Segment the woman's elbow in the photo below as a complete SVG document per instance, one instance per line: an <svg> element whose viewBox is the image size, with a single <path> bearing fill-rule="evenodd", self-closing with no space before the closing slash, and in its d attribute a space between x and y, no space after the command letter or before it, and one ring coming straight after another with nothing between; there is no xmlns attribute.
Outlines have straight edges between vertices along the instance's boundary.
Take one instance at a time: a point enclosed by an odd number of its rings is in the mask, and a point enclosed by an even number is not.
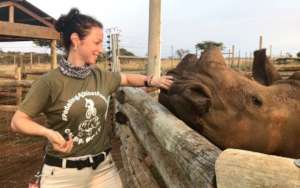
<svg viewBox="0 0 300 188"><path fill-rule="evenodd" d="M18 124L19 120L21 117L21 115L19 111L16 111L11 120L11 122L10 127L13 132L18 132Z"/></svg>
<svg viewBox="0 0 300 188"><path fill-rule="evenodd" d="M13 132L17 132L17 129L15 124L12 118L11 122L10 127Z"/></svg>

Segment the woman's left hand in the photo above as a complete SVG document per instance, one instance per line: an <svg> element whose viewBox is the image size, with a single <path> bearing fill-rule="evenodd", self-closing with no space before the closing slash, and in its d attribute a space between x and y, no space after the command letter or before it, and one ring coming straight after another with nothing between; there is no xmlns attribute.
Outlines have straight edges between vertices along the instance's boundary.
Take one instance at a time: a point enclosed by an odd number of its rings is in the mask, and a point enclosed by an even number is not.
<svg viewBox="0 0 300 188"><path fill-rule="evenodd" d="M168 90L171 86L173 82L173 77L168 75L164 75L166 76L160 76L162 77L158 78L153 77L150 81L149 85L152 87L155 87L164 89Z"/></svg>

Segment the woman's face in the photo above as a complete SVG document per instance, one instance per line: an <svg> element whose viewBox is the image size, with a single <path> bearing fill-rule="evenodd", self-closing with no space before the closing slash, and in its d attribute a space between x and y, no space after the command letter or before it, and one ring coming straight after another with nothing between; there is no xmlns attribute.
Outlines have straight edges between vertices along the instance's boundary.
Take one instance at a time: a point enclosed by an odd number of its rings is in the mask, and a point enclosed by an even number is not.
<svg viewBox="0 0 300 188"><path fill-rule="evenodd" d="M89 34L79 42L78 48L77 50L83 61L87 64L95 64L98 55L103 52L103 31L101 28L97 27L92 27L90 30Z"/></svg>

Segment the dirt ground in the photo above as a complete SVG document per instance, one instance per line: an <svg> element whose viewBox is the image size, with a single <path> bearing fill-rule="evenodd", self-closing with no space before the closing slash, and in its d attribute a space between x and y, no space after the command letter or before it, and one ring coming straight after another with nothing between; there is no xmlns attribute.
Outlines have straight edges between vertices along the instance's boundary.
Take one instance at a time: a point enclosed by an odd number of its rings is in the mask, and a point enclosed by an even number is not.
<svg viewBox="0 0 300 188"><path fill-rule="evenodd" d="M2 113L1 111L0 118L0 180L0 187L7 188L17 188L28 187L28 184L40 167L42 162L43 147L45 144L45 140L37 137L22 136L11 132L9 127L9 123L12 115L11 113Z"/></svg>
<svg viewBox="0 0 300 188"><path fill-rule="evenodd" d="M0 153L1 151L0 158L0 183L1 187L26 187L35 174L41 166L42 158L42 153L44 142L30 139L26 138L15 138L15 136L11 136L11 139L1 140Z"/></svg>

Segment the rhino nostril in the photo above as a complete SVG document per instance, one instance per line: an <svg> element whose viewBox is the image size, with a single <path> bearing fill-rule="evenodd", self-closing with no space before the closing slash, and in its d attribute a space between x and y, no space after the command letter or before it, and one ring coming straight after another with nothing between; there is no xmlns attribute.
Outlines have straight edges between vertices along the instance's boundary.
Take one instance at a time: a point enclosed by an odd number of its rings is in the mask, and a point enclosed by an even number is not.
<svg viewBox="0 0 300 188"><path fill-rule="evenodd" d="M256 96L252 96L251 99L252 103L257 106L260 107L264 104L263 103L261 99Z"/></svg>

